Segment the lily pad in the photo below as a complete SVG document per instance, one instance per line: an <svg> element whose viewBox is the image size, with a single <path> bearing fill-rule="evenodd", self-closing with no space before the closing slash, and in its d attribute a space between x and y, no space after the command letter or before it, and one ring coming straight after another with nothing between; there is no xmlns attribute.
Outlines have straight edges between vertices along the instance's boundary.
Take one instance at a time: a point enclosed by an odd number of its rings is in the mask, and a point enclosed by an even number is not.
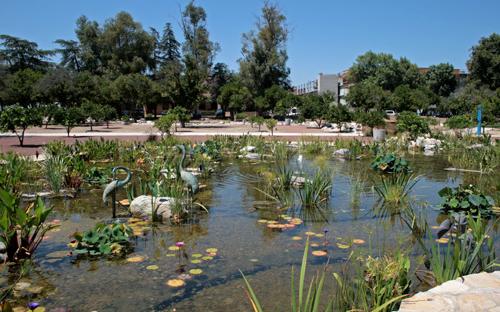
<svg viewBox="0 0 500 312"><path fill-rule="evenodd" d="M292 240L297 241L302 240L302 237L298 236L294 236L293 235Z"/></svg>
<svg viewBox="0 0 500 312"><path fill-rule="evenodd" d="M136 263L144 261L146 259L142 256L132 256L134 257L130 257L126 259L127 262Z"/></svg>
<svg viewBox="0 0 500 312"><path fill-rule="evenodd" d="M449 242L449 238L443 237L439 239L435 239L437 240L435 241L441 244L447 244Z"/></svg>
<svg viewBox="0 0 500 312"><path fill-rule="evenodd" d="M362 239L354 239L351 241L355 244L356 244L360 245L365 243L366 242Z"/></svg>
<svg viewBox="0 0 500 312"><path fill-rule="evenodd" d="M347 244L339 243L338 243L336 244L338 248L343 249L347 249L351 247Z"/></svg>
<svg viewBox="0 0 500 312"><path fill-rule="evenodd" d="M167 284L167 286L175 288L182 287L185 285L185 281L181 279L170 279L172 280L168 280L166 284Z"/></svg>
<svg viewBox="0 0 500 312"><path fill-rule="evenodd" d="M207 248L206 251L208 253L217 253L218 249L216 248Z"/></svg>
<svg viewBox="0 0 500 312"><path fill-rule="evenodd" d="M317 243L311 243L310 246L313 247L319 247L319 244Z"/></svg>
<svg viewBox="0 0 500 312"><path fill-rule="evenodd" d="M316 233L309 231L304 233L306 234L304 235L311 236L312 236L316 234Z"/></svg>
<svg viewBox="0 0 500 312"><path fill-rule="evenodd" d="M214 259L213 258L212 256L205 256L201 258L204 260L207 261Z"/></svg>
<svg viewBox="0 0 500 312"><path fill-rule="evenodd" d="M260 223L267 223L268 220L262 219L261 219L256 222Z"/></svg>
<svg viewBox="0 0 500 312"><path fill-rule="evenodd" d="M156 265L150 265L145 268L148 270L157 270L160 268Z"/></svg>
<svg viewBox="0 0 500 312"><path fill-rule="evenodd" d="M176 251L180 250L180 247L176 246L171 246L167 248L169 249L168 250L172 251Z"/></svg>
<svg viewBox="0 0 500 312"><path fill-rule="evenodd" d="M200 269L192 269L188 271L190 272L189 273L193 275L198 275L204 272Z"/></svg>
<svg viewBox="0 0 500 312"><path fill-rule="evenodd" d="M327 256L327 252L322 250L316 250L312 252L312 255L320 257L321 256Z"/></svg>
<svg viewBox="0 0 500 312"><path fill-rule="evenodd" d="M173 257L177 255L175 254L169 253L165 255L168 257Z"/></svg>
<svg viewBox="0 0 500 312"><path fill-rule="evenodd" d="M203 255L199 253L195 253L191 255L193 256L191 257L196 258L201 258Z"/></svg>
<svg viewBox="0 0 500 312"><path fill-rule="evenodd" d="M324 237L324 234L318 233L320 234L315 234L316 237L320 238Z"/></svg>
<svg viewBox="0 0 500 312"><path fill-rule="evenodd" d="M191 263L196 264L198 264L202 262L202 261L198 259L195 259L191 260Z"/></svg>

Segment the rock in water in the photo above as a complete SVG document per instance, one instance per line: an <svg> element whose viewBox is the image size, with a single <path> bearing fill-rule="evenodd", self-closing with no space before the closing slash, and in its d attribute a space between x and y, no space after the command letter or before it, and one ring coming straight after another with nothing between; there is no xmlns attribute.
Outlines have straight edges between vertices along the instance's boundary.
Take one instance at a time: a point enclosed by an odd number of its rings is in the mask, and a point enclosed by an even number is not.
<svg viewBox="0 0 500 312"><path fill-rule="evenodd" d="M158 197L154 198L154 203L151 196L141 195L132 200L130 204L130 210L133 215L137 217L150 217L154 209L157 209L157 214L163 218L163 219L167 219L171 217L171 209L170 207L173 203L173 198L167 197ZM153 210L152 203L155 205Z"/></svg>

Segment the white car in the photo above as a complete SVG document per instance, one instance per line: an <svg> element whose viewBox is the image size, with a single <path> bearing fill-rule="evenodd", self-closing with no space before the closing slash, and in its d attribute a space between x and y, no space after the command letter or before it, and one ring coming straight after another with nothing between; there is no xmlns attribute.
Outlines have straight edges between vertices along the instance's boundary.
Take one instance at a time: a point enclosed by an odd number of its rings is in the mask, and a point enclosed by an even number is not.
<svg viewBox="0 0 500 312"><path fill-rule="evenodd" d="M397 113L393 110L385 110L385 114L389 117L396 117L397 115Z"/></svg>

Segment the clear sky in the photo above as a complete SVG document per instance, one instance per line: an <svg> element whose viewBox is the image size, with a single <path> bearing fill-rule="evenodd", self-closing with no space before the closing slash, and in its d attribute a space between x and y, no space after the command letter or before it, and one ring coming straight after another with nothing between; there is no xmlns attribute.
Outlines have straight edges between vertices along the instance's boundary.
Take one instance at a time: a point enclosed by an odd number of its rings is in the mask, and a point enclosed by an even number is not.
<svg viewBox="0 0 500 312"><path fill-rule="evenodd" d="M405 56L420 66L427 66L446 61L463 70L472 46L482 37L495 32L500 33L500 0L396 0L392 1L378 0L311 0L307 1L291 0L276 0L287 17L291 35L288 43L289 65L291 69L291 79L294 84L305 82L314 79L318 73L337 73L349 67L357 56L369 50L390 53L397 57ZM181 9L188 1L177 0L0 0L0 32L36 41L43 49L55 48L54 39L74 39L75 20L83 14L101 24L121 10L128 12L147 29L152 26L160 30L166 21L175 24L178 40L182 39L178 23ZM197 0L196 3L206 9L208 27L212 40L218 42L221 48L216 60L228 64L231 69L238 70L237 60L241 55L241 34L252 29L264 0Z"/></svg>

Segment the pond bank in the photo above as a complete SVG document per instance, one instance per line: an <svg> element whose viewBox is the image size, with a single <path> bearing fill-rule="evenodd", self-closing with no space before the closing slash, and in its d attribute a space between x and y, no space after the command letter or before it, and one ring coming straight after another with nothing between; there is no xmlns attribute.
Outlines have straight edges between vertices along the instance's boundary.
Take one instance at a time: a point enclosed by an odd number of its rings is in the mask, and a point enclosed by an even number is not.
<svg viewBox="0 0 500 312"><path fill-rule="evenodd" d="M412 297L402 301L399 312L406 312L429 311L437 312L454 311L500 311L500 271L489 273L484 272L470 275L450 281L444 283L425 292L418 293Z"/></svg>

